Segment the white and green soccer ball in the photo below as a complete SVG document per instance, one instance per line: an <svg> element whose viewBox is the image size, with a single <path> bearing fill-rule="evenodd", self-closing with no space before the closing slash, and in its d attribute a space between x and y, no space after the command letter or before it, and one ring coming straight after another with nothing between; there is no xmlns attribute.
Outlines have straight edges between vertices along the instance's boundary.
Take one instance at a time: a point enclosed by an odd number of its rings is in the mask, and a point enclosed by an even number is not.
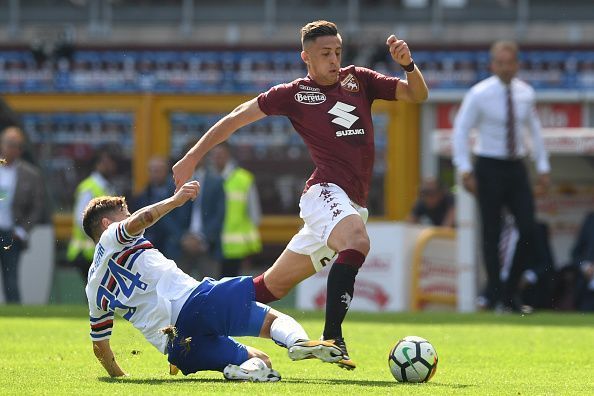
<svg viewBox="0 0 594 396"><path fill-rule="evenodd" d="M429 381L435 373L437 367L438 359L435 349L426 339L415 336L407 336L399 341L389 353L388 361L390 370L395 379L400 382L411 382L416 383Z"/></svg>

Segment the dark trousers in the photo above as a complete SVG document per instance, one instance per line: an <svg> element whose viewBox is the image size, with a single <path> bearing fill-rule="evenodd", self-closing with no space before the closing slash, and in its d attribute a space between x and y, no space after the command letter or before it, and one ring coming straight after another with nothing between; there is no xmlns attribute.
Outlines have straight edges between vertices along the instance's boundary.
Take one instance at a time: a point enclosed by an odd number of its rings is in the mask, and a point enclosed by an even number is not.
<svg viewBox="0 0 594 396"><path fill-rule="evenodd" d="M526 169L522 160L501 160L482 157L478 157L475 166L475 174L478 186L478 201L482 223L483 253L487 274L487 289L486 293L491 305L501 302L507 305L512 304L518 282L523 270L527 268L532 268L536 255L535 233L536 234L534 201L530 184ZM507 208L514 218L519 232L519 238L510 272L507 280L504 285L500 278L500 271L501 267L499 249L503 208Z"/></svg>
<svg viewBox="0 0 594 396"><path fill-rule="evenodd" d="M5 298L8 303L20 303L20 298L18 272L18 268L20 256L22 249L22 243L17 239L13 239L13 235L12 231L8 231L0 230L0 265L2 270L2 274Z"/></svg>

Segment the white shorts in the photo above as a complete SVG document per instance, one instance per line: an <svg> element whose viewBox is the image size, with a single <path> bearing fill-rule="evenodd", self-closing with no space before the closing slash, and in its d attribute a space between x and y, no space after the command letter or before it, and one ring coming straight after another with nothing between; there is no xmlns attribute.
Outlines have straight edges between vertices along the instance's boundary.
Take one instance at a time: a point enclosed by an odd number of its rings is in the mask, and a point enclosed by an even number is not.
<svg viewBox="0 0 594 396"><path fill-rule="evenodd" d="M319 271L328 264L332 264L336 258L336 252L327 247L327 240L334 227L344 218L350 215L359 215L366 224L368 217L368 210L352 202L343 189L333 183L321 183L311 186L308 190L300 199L300 216L304 221L305 225L291 240L287 246L288 249L296 253L310 256L315 270Z"/></svg>

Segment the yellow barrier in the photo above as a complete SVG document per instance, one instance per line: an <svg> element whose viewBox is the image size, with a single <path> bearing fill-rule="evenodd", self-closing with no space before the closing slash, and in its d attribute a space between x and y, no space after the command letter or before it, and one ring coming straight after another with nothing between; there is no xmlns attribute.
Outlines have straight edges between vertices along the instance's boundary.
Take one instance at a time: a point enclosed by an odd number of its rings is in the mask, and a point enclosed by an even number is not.
<svg viewBox="0 0 594 396"><path fill-rule="evenodd" d="M283 244L288 242L297 232L303 224L301 219L296 216L264 216L259 228L263 243L272 244ZM72 215L68 213L57 213L53 215L53 222L56 240L64 241L68 241L71 235L72 221Z"/></svg>
<svg viewBox="0 0 594 396"><path fill-rule="evenodd" d="M432 302L455 305L456 303L456 297L427 293L421 293L419 290L420 276L422 265L422 255L425 248L429 241L436 238L449 239L456 239L456 229L445 227L431 227L421 232L415 244L412 260L412 273L411 296L411 310L415 312L419 310L423 302Z"/></svg>

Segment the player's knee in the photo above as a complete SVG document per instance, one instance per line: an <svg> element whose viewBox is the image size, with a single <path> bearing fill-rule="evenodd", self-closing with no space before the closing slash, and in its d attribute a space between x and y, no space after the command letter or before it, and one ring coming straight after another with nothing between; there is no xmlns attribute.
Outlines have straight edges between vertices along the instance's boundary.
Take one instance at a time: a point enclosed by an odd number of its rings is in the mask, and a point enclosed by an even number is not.
<svg viewBox="0 0 594 396"><path fill-rule="evenodd" d="M370 241L367 233L362 230L357 232L353 233L348 244L350 249L357 250L365 256L369 253L370 247Z"/></svg>

